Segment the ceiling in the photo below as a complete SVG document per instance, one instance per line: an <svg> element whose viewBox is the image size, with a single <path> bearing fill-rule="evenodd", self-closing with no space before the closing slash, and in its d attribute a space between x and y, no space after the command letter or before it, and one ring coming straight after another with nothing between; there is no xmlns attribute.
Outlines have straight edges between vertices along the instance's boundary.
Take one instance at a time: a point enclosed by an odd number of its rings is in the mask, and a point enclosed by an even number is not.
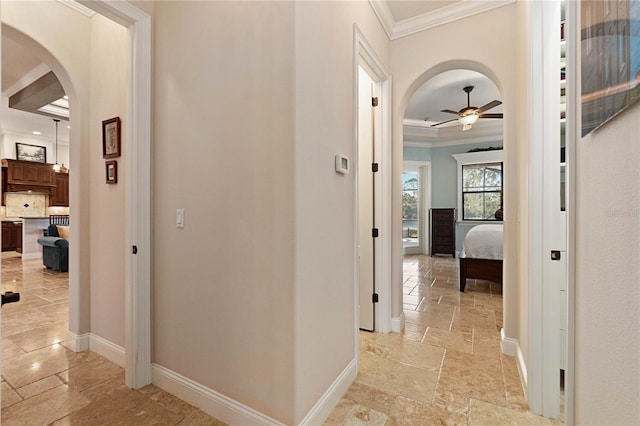
<svg viewBox="0 0 640 426"><path fill-rule="evenodd" d="M442 109L459 110L466 105L467 100L462 88L468 85L476 86L471 94L471 106L481 106L494 99L500 100L499 92L493 83L483 75L469 70L454 70L436 76L419 88L410 100L406 111L404 126L405 142L424 144L437 144L493 138L501 134L502 124L500 119L483 119L478 121L470 131L462 132L460 124L453 123L433 128L429 124L454 118L451 114L441 113ZM516 0L427 0L423 1L387 0L370 0L371 5L378 16L390 39L394 39L511 3ZM55 126L51 118L8 108L8 97L49 71L49 67L22 46L7 37L2 37L2 127L4 131L16 134L32 135L33 131L41 132L41 137L52 141L55 137ZM62 121L59 127L58 140L60 144L68 144L69 136L68 122ZM489 112L503 112L500 105Z"/></svg>
<svg viewBox="0 0 640 426"><path fill-rule="evenodd" d="M55 125L52 118L15 109L8 107L8 97L50 71L50 68L31 52L18 43L8 37L4 36L2 42L2 128L3 132L15 135L24 135L36 139L45 139L49 141L55 141ZM69 121L60 121L58 131L58 143L67 146L69 138ZM42 135L33 135L34 131L40 132Z"/></svg>

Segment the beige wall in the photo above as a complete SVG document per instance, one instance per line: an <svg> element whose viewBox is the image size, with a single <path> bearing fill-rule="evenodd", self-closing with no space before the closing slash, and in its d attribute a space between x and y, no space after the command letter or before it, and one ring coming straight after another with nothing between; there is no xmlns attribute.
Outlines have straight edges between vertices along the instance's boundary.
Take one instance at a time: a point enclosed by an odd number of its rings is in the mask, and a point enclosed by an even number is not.
<svg viewBox="0 0 640 426"><path fill-rule="evenodd" d="M640 390L640 207L640 145L638 137L640 133L640 104L637 104L600 129L577 141L576 182L576 255L575 404L576 408L575 423L580 425L617 424L640 424L640 406L637 401Z"/></svg>
<svg viewBox="0 0 640 426"><path fill-rule="evenodd" d="M125 282L125 209L126 161L129 155L125 129L131 124L126 122L126 93L129 62L128 56L129 46L127 29L97 14L91 18L91 66L90 71L91 93L89 152L90 178L89 176L91 229L89 250L91 287L90 296L91 332L121 347L125 347L125 314L124 310ZM102 121L118 116L122 119L122 157L110 159L117 161L117 185L105 184L105 160L102 156Z"/></svg>
<svg viewBox="0 0 640 426"><path fill-rule="evenodd" d="M393 74L393 104L394 162L395 170L402 170L402 118L408 101L418 87L426 81L441 72L456 68L466 68L481 72L491 78L500 91L504 109L505 199L505 265L504 292L505 332L507 337L518 339L518 320L517 307L518 301L517 258L515 254L518 239L517 210L517 196L520 184L517 169L519 146L518 141L519 81L513 59L518 56L517 32L518 12L516 3L395 40L391 44L391 62ZM402 276L401 255L393 258L394 316L401 312ZM400 224L401 207L400 190L394 196L394 223ZM394 253L402 253L399 233L394 240ZM394 187L400 187L400 171L394 174ZM482 27L481 36L469 37Z"/></svg>
<svg viewBox="0 0 640 426"><path fill-rule="evenodd" d="M294 375L294 273L296 256L294 243L294 60L293 56L294 4L286 2L160 2L155 4L155 32L153 192L153 277L153 361L284 423L291 423ZM185 228L176 229L176 212L180 208L185 210Z"/></svg>
<svg viewBox="0 0 640 426"><path fill-rule="evenodd" d="M354 148L354 72L354 22L384 63L388 64L388 40L368 2L298 2L295 6L295 109L296 118L295 173L296 232L295 239L295 321L296 423L300 421L355 356L354 278L355 174L342 175L335 172L334 156L339 153L347 155L356 164Z"/></svg>

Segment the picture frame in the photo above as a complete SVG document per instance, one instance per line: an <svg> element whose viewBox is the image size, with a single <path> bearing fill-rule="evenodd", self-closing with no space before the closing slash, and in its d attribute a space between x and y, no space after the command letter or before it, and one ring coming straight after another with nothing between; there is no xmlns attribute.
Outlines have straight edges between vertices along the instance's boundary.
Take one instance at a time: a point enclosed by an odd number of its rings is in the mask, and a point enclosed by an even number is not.
<svg viewBox="0 0 640 426"><path fill-rule="evenodd" d="M113 160L109 161L105 161L105 171L106 183L109 184L116 184L117 182L117 161Z"/></svg>
<svg viewBox="0 0 640 426"><path fill-rule="evenodd" d="M27 161L42 163L47 163L46 151L46 147L27 144L16 142L16 160Z"/></svg>
<svg viewBox="0 0 640 426"><path fill-rule="evenodd" d="M102 121L102 134L103 154L103 158L115 158L121 156L121 122L119 117L115 117L110 119Z"/></svg>

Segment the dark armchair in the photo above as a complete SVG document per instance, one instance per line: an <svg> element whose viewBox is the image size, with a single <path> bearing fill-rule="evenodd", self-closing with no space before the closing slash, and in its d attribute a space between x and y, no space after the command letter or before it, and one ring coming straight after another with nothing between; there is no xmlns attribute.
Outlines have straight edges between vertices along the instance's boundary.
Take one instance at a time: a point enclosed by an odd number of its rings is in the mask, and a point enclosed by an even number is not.
<svg viewBox="0 0 640 426"><path fill-rule="evenodd" d="M46 236L38 238L38 243L43 246L43 263L48 269L52 269L63 272L68 272L68 252L69 244L68 240L59 237L57 226L53 224L50 224L47 230Z"/></svg>

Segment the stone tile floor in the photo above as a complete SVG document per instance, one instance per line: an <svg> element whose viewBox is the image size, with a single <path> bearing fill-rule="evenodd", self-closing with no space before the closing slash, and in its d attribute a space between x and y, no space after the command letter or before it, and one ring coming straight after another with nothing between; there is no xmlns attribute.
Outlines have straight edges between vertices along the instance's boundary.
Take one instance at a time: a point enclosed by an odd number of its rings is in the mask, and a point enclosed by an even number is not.
<svg viewBox="0 0 640 426"><path fill-rule="evenodd" d="M502 295L500 286L486 281L469 280L464 294L459 292L457 283L458 259L417 255L404 258L404 309L406 324L404 332L385 334L360 332L360 368L358 377L326 421L328 425L356 425L365 424L388 425L542 425L563 423L536 416L529 412L520 380L515 358L500 354L500 331L502 324Z"/></svg>
<svg viewBox="0 0 640 426"><path fill-rule="evenodd" d="M68 274L44 269L41 260L22 261L16 252L3 252L2 257L2 291L20 291L21 302L5 305L2 309L2 425L178 425L224 425L220 421L153 385L137 390L128 389L124 384L124 369L91 351L75 353L63 347L68 321Z"/></svg>
<svg viewBox="0 0 640 426"><path fill-rule="evenodd" d="M560 424L529 413L519 378L515 359L501 354L499 333L502 317L502 298L500 286L482 281L470 281L464 294L457 290L457 260L439 257L409 256L404 261L404 291L406 327L402 334L384 334L361 332L360 374L327 420L325 424L428 425L515 425ZM4 252L2 256L2 291L20 291L22 299L19 303L6 305L2 310L2 425L126 425L130 424L159 425L218 425L225 424L153 385L135 391L125 387L123 368L90 351L75 353L62 346L66 334L68 311L68 274L45 270L39 260L23 261L15 252Z"/></svg>

